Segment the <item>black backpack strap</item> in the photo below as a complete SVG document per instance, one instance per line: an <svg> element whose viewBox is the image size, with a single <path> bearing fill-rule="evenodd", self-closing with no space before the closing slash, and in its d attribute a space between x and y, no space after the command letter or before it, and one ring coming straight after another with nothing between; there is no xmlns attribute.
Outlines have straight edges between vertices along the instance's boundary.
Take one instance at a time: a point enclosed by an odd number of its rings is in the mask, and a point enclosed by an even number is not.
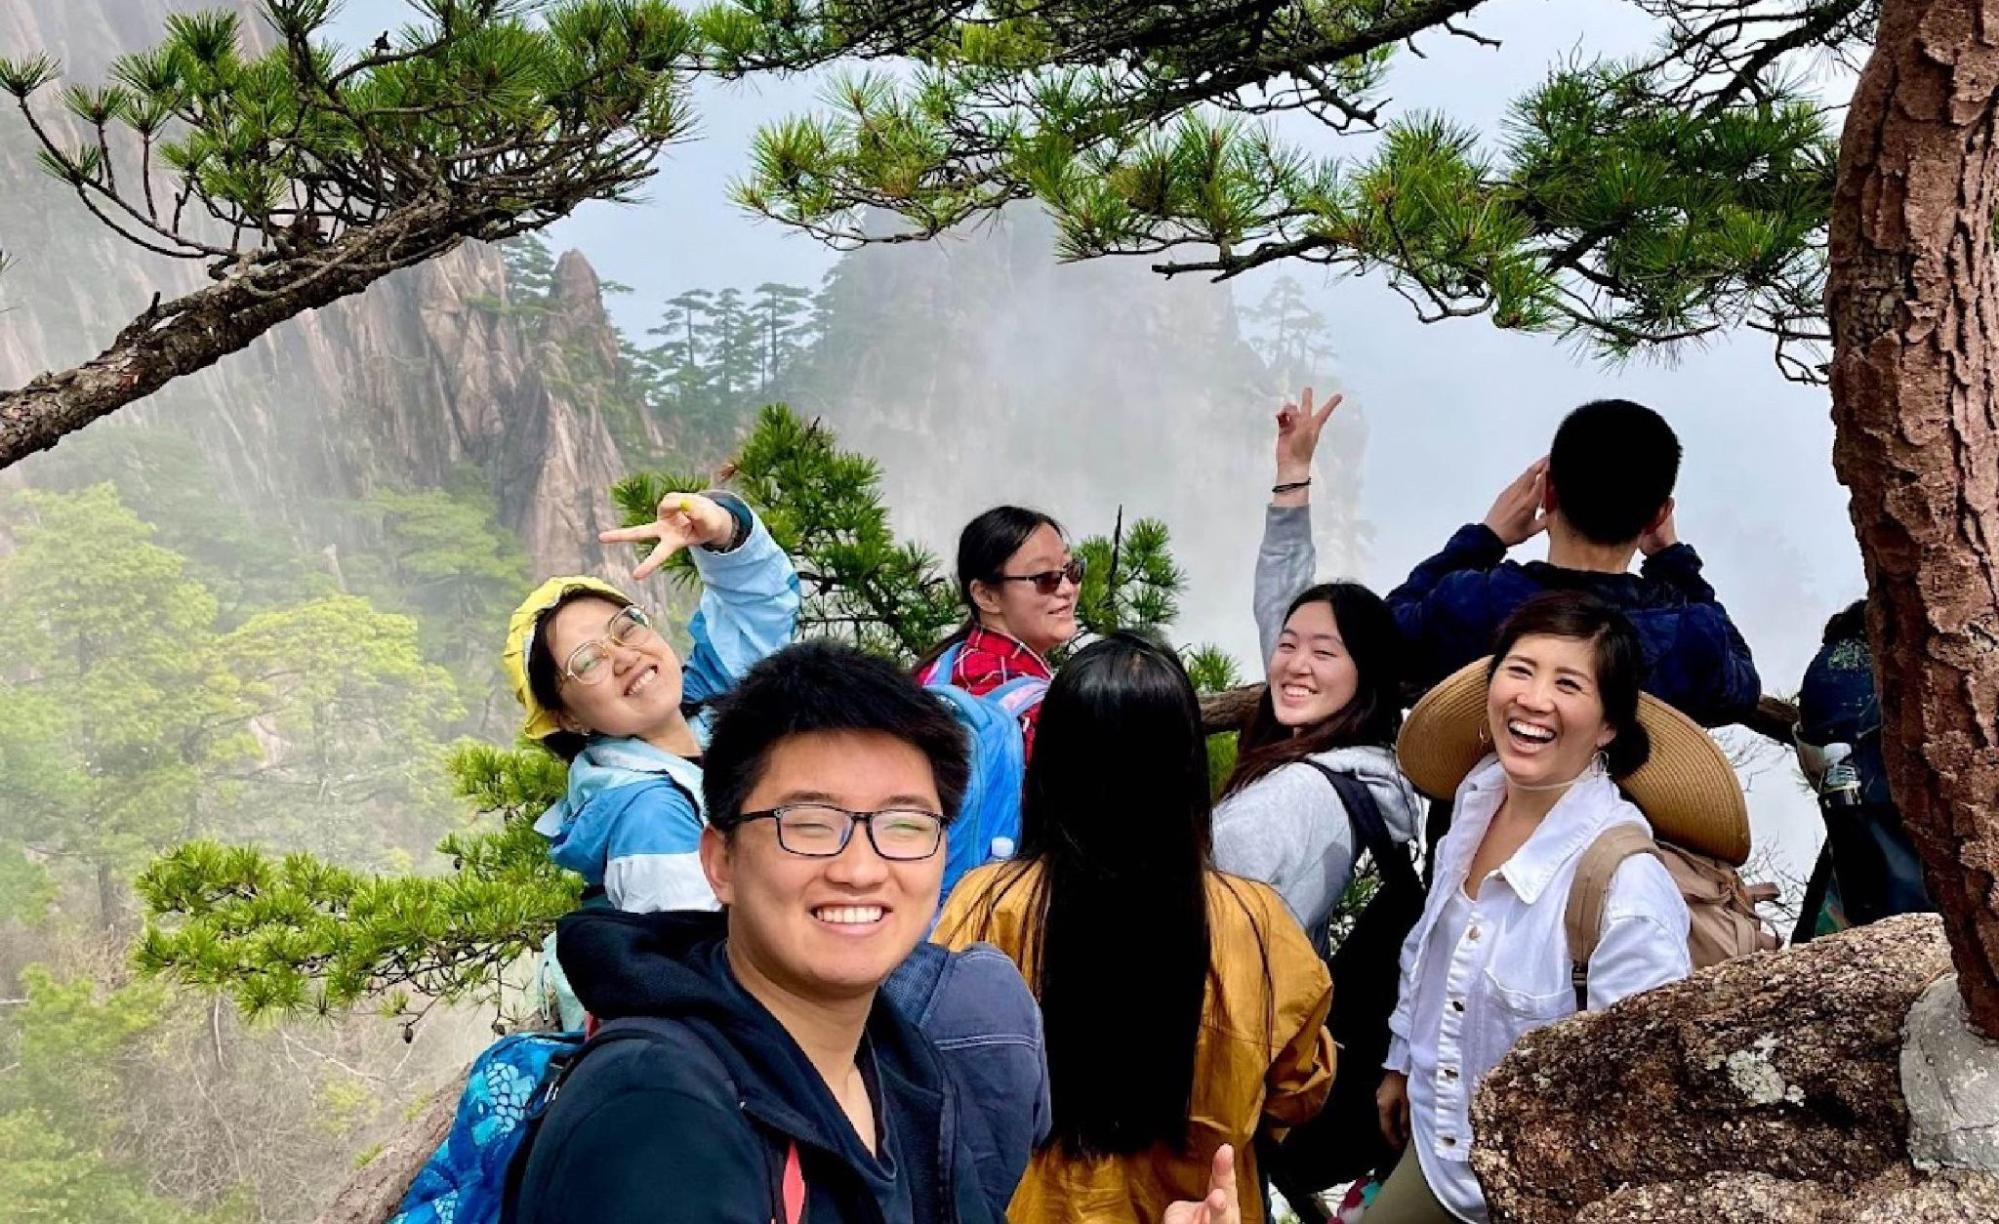
<svg viewBox="0 0 1999 1224"><path fill-rule="evenodd" d="M521 1138L510 1158L505 1178L498 1224L517 1224L519 1197L527 1166L529 1153L537 1138L547 1112L585 1055L602 1046L639 1038L664 1041L686 1033L685 1027L667 1019L652 1017L633 1017L609 1021L574 1050L558 1057L559 1064L547 1085L530 1100Z"/></svg>
<svg viewBox="0 0 1999 1224"><path fill-rule="evenodd" d="M1395 843L1366 784L1352 774L1339 771L1311 758L1302 758L1303 762L1318 771L1331 785L1340 798L1356 837L1356 859L1363 848L1371 855L1382 874L1384 886L1421 893L1422 885L1408 856Z"/></svg>
<svg viewBox="0 0 1999 1224"><path fill-rule="evenodd" d="M548 1110L585 1057L601 1047L631 1040L647 1040L665 1043L699 1036L691 1025L666 1017L632 1016L605 1021L593 1035L566 1058L549 1087L532 1102L522 1139L509 1160L501 1206L500 1224L517 1224L519 1198L531 1150ZM800 1224L792 1218L788 1178L794 1175L797 1158L797 1144L787 1136L787 1146L770 1171L773 1205L772 1219L787 1224Z"/></svg>

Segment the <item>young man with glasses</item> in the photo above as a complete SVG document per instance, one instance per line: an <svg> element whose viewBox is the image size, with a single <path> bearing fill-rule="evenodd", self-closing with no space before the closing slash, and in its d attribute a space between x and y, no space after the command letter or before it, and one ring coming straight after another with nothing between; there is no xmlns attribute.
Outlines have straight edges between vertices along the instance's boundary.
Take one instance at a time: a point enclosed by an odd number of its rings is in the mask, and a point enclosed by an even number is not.
<svg viewBox="0 0 1999 1224"><path fill-rule="evenodd" d="M883 983L923 939L937 906L947 825L968 780L964 736L947 709L886 662L842 646L808 643L783 650L753 668L721 703L703 765L707 818L699 858L722 914L582 912L563 921L558 947L580 1000L599 1018L652 1017L650 1039L612 1041L581 1059L551 1106L523 1167L518 1202L520 1224L653 1224L657 1221L978 1222L1001 1218L980 1182L965 1089L917 1026L878 996Z"/></svg>

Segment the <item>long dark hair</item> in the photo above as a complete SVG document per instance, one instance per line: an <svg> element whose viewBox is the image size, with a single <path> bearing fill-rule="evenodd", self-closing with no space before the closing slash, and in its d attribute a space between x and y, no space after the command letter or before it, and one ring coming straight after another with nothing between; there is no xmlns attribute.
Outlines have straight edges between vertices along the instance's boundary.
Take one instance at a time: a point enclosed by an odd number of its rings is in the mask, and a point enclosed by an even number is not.
<svg viewBox="0 0 1999 1224"><path fill-rule="evenodd" d="M1638 718L1639 699L1645 672L1642 644L1632 623L1615 607L1584 591L1566 590L1543 593L1526 601L1499 627L1487 673L1488 686L1504 658L1522 637L1545 636L1588 642L1592 645L1596 686L1606 720L1618 734L1603 750L1609 775L1619 781L1643 766L1650 757L1650 737Z"/></svg>
<svg viewBox="0 0 1999 1224"><path fill-rule="evenodd" d="M991 582L1000 575L1006 562L1043 526L1052 527L1059 534L1065 534L1059 522L1043 512L1011 505L1000 505L983 512L967 523L960 533L956 555L956 576L960 598L968 619L951 634L931 647L918 661L916 671L922 671L951 646L964 640L979 622L971 587L974 581Z"/></svg>
<svg viewBox="0 0 1999 1224"><path fill-rule="evenodd" d="M1212 961L1208 888L1211 865L1211 816L1199 701L1181 663L1171 651L1133 632L1118 632L1081 650L1058 672L1042 705L1036 751L1027 769L1018 865L988 892L987 926L999 899L1039 867L1025 922L1027 941L1020 960L1041 1000L1054 1105L1050 1144L1070 1158L1136 1153L1162 1143L1184 1153L1205 997Z"/></svg>
<svg viewBox="0 0 1999 1224"><path fill-rule="evenodd" d="M1358 745L1392 746L1400 729L1401 644L1397 625L1385 602L1366 587L1354 582L1332 582L1311 586L1295 598L1285 613L1286 622L1306 605L1320 601L1329 606L1346 651L1355 666L1358 681L1352 698L1340 709L1316 724L1296 729L1278 722L1268 686L1239 738L1237 762L1224 787L1223 797L1236 793L1285 764L1334 748Z"/></svg>

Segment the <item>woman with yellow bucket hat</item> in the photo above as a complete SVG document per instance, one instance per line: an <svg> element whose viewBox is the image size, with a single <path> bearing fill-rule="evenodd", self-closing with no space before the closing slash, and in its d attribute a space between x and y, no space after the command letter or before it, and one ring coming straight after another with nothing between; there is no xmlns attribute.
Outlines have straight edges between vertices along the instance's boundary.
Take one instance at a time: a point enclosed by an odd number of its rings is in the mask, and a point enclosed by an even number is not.
<svg viewBox="0 0 1999 1224"><path fill-rule="evenodd" d="M689 629L694 646L684 663L641 607L616 587L587 575L550 578L528 595L510 618L502 662L524 714L522 733L570 761L567 793L535 823L550 841L553 860L585 878L585 901L636 912L716 908L696 855L703 825L700 766L706 702L726 691L751 665L793 640L800 602L798 577L792 563L747 505L731 493L668 494L651 524L603 532L602 543L655 542L631 576L641 581L686 548L704 587ZM582 1016L548 955L544 965L564 1028L579 1027Z"/></svg>
<svg viewBox="0 0 1999 1224"><path fill-rule="evenodd" d="M1437 849L1437 871L1425 908L1403 947L1399 993L1379 1103L1384 1134L1404 1154L1368 1210L1369 1224L1486 1220L1485 1202L1468 1160L1473 1142L1468 1108L1480 1081L1524 1034L1587 1007L1595 1009L1690 974L1689 906L1660 858L1641 853L1623 859L1608 876L1594 950L1571 962L1565 919L1585 856L1610 829L1662 838L1738 864L1748 850L1747 813L1739 783L1718 746L1694 723L1640 693L1644 657L1637 634L1620 612L1584 592L1547 593L1527 602L1500 628L1494 654L1445 679L1410 712L1397 747L1403 770L1425 794L1455 798L1456 819Z"/></svg>

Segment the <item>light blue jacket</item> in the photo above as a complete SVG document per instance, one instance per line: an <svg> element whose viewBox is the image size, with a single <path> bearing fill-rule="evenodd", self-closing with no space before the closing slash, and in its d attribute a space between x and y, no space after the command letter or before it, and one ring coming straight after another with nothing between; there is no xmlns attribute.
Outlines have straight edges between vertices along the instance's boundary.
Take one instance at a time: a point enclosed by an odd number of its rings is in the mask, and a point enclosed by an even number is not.
<svg viewBox="0 0 1999 1224"><path fill-rule="evenodd" d="M616 909L633 912L717 908L697 859L703 822L701 767L636 738L595 737L571 763L567 794L536 821L536 830L550 839L554 862L578 873ZM730 494L709 494L750 527L744 543L726 553L698 547L690 552L705 589L689 628L694 645L683 667L683 706L703 705L725 692L755 663L789 643L795 635L800 601L798 576L790 560L742 500ZM690 719L697 738L705 742L711 716L705 707Z"/></svg>

